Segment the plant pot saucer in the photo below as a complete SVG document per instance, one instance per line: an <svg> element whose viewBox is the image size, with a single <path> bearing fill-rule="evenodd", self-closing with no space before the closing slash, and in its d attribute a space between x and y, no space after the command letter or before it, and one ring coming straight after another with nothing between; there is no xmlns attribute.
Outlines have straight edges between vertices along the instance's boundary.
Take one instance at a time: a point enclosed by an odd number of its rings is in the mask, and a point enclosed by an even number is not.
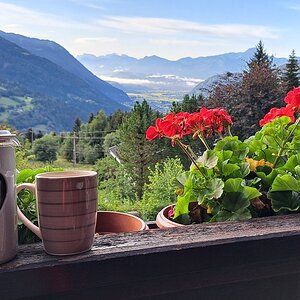
<svg viewBox="0 0 300 300"><path fill-rule="evenodd" d="M185 226L185 225L178 223L175 222L168 219L168 213L171 208L174 207L174 204L172 204L162 209L158 214L156 218L156 223L158 227L162 229L165 228L169 228Z"/></svg>
<svg viewBox="0 0 300 300"><path fill-rule="evenodd" d="M114 233L134 232L146 230L149 228L144 221L138 217L130 214L126 213L111 211L97 211L97 217L96 228L95 233L100 235Z"/></svg>

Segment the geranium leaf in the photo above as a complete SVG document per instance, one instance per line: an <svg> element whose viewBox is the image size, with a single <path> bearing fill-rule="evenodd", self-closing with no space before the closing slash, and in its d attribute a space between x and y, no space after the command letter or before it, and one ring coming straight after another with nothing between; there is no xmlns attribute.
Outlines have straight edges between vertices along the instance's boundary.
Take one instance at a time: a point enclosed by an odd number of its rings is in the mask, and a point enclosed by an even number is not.
<svg viewBox="0 0 300 300"><path fill-rule="evenodd" d="M208 199L217 199L221 197L223 193L224 183L221 179L217 178L213 178L207 182L207 186L206 187L202 192L203 196Z"/></svg>
<svg viewBox="0 0 300 300"><path fill-rule="evenodd" d="M293 173L295 171L295 167L300 165L300 154L296 154L298 155L292 155L287 161L283 167L285 169Z"/></svg>
<svg viewBox="0 0 300 300"><path fill-rule="evenodd" d="M266 173L262 172L256 172L256 175L260 178L261 178L262 181L265 186L271 186L276 177L277 177L278 173L279 170L277 169L273 169L267 176Z"/></svg>
<svg viewBox="0 0 300 300"><path fill-rule="evenodd" d="M249 209L248 208L244 208L235 212L232 212L224 210L219 211L216 216L215 216L213 221L231 221L244 220L251 219L251 213Z"/></svg>
<svg viewBox="0 0 300 300"><path fill-rule="evenodd" d="M174 185L178 187L183 187L185 184L189 176L189 172L184 172L178 176L174 181Z"/></svg>
<svg viewBox="0 0 300 300"><path fill-rule="evenodd" d="M295 173L298 180L300 180L300 165L298 166L296 166L295 169Z"/></svg>
<svg viewBox="0 0 300 300"><path fill-rule="evenodd" d="M300 190L300 182L292 176L290 174L287 174L283 175L278 175L275 179L272 185L271 192L280 191L295 191L299 192Z"/></svg>
<svg viewBox="0 0 300 300"><path fill-rule="evenodd" d="M224 162L225 164L229 161L233 154L234 153L230 150L222 150L220 151L215 151L216 156L217 154L218 160L218 165L220 169L222 165Z"/></svg>
<svg viewBox="0 0 300 300"><path fill-rule="evenodd" d="M222 205L228 210L232 212L235 212L241 209L248 207L250 204L250 200L259 197L261 194L257 189L253 187L245 186L243 180L240 178L229 178L225 183L224 190L226 194L223 200Z"/></svg>
<svg viewBox="0 0 300 300"><path fill-rule="evenodd" d="M231 177L236 178L245 178L250 172L250 165L248 163L244 162L240 164L239 170L234 171L231 175Z"/></svg>
<svg viewBox="0 0 300 300"><path fill-rule="evenodd" d="M184 214L180 215L172 220L176 221L175 222L185 225L190 225L191 223L191 219L188 214Z"/></svg>
<svg viewBox="0 0 300 300"><path fill-rule="evenodd" d="M198 162L203 166L209 169L211 169L215 167L217 165L218 159L217 155L211 150L206 150L203 154L197 161Z"/></svg>
<svg viewBox="0 0 300 300"><path fill-rule="evenodd" d="M190 200L190 193L186 193L182 196L178 196L177 198L177 202L175 208L175 210L174 219L183 214L188 214L189 212L189 208L188 208Z"/></svg>
<svg viewBox="0 0 300 300"><path fill-rule="evenodd" d="M241 168L237 165L235 164L231 164L229 163L222 166L222 173L224 176L228 176L229 175L235 171L240 169Z"/></svg>
<svg viewBox="0 0 300 300"><path fill-rule="evenodd" d="M275 212L278 212L282 210L297 211L300 207L300 194L299 192L291 191L279 191L277 192L273 191L268 193L268 197L271 199L272 207Z"/></svg>

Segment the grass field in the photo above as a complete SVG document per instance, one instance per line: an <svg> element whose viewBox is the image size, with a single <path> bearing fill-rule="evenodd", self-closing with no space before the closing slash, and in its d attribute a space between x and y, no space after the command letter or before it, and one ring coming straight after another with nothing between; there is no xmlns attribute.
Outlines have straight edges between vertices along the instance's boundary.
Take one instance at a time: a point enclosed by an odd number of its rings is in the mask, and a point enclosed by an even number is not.
<svg viewBox="0 0 300 300"><path fill-rule="evenodd" d="M19 103L11 98L7 97L0 97L0 105L4 107L14 106L12 107L14 107L18 105Z"/></svg>
<svg viewBox="0 0 300 300"><path fill-rule="evenodd" d="M51 164L52 167L57 168L61 168L65 170L93 170L94 165L84 164L78 163L74 165L73 163L61 158L59 158ZM29 160L27 165L26 167L34 169L37 168L48 166L49 164L38 161L33 160Z"/></svg>

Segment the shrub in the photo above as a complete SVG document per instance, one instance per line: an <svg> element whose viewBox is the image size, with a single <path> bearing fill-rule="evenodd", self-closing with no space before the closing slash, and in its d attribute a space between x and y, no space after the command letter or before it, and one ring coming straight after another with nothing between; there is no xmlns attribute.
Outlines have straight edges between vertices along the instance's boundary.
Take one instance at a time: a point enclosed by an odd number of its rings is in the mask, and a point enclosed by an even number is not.
<svg viewBox="0 0 300 300"><path fill-rule="evenodd" d="M178 176L183 172L183 167L179 158L168 158L162 163L156 163L156 164L153 170L150 167L149 183L145 184L144 189L144 193L141 201L138 202L138 210L144 220L154 220L158 212L164 207L168 205L176 202L176 198L174 180Z"/></svg>
<svg viewBox="0 0 300 300"><path fill-rule="evenodd" d="M132 180L125 171L123 166L116 162L113 158L107 157L98 160L95 166L95 168L98 174L99 178L98 206L100 210L107 210L120 211L127 212L135 209L135 204L137 200L137 196L134 190L134 184Z"/></svg>

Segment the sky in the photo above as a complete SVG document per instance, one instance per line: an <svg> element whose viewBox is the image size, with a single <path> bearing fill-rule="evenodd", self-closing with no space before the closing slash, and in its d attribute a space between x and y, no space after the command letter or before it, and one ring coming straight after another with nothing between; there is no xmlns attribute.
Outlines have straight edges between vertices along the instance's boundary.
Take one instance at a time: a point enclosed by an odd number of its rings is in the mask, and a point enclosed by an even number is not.
<svg viewBox="0 0 300 300"><path fill-rule="evenodd" d="M242 52L257 45L258 41L262 40L268 53L280 57L288 57L293 48L300 57L300 0L22 0L0 0L0 30L42 39L52 40L60 44L75 56L87 53L99 56L113 53L124 54L138 58L146 56L155 55L174 60L184 57L195 57L215 55L230 52Z"/></svg>

